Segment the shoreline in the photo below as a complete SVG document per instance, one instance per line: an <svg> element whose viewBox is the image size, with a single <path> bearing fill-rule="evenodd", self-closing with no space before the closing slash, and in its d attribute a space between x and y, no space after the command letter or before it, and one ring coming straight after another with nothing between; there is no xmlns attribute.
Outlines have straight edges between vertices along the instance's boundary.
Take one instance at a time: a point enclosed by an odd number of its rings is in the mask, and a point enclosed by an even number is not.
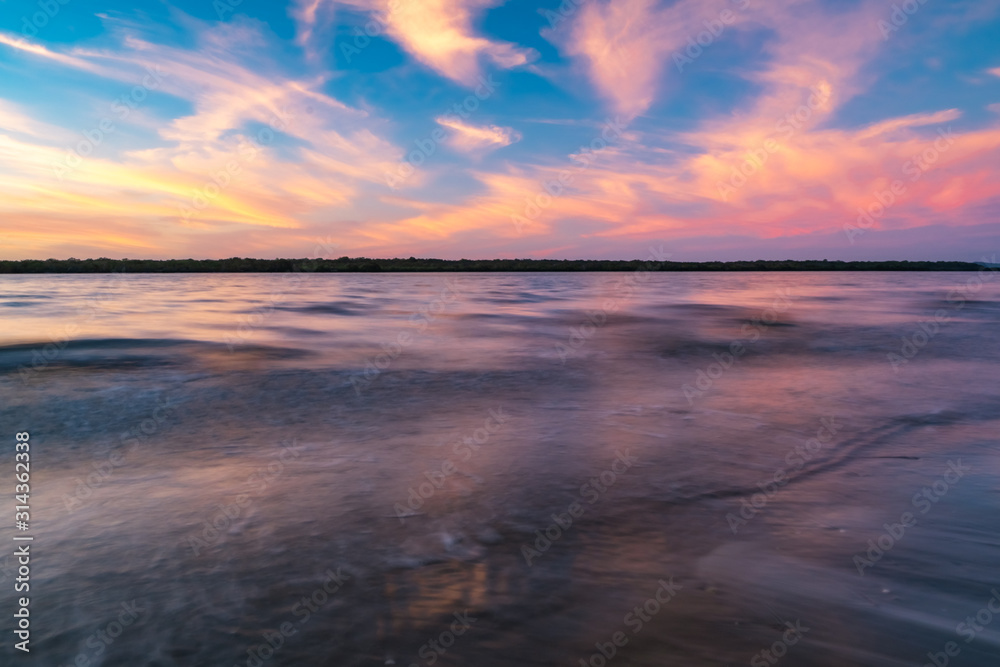
<svg viewBox="0 0 1000 667"><path fill-rule="evenodd" d="M918 271L929 272L952 271L976 271L996 265L988 262L924 261L764 260L720 262L684 262L633 260L544 260L522 259L456 260L426 259L379 259L343 257L335 260L302 258L274 259L234 258L219 260L174 259L168 260L113 259L105 258L81 260L0 260L0 275L35 274L180 273L424 273L447 272L457 273L608 272L645 271L664 272L771 272Z"/></svg>

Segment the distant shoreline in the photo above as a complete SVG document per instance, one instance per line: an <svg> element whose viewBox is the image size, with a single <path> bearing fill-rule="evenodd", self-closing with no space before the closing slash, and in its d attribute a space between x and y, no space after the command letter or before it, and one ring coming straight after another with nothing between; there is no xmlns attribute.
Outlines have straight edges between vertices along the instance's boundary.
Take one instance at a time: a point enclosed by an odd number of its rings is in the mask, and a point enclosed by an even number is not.
<svg viewBox="0 0 1000 667"><path fill-rule="evenodd" d="M62 274L123 272L130 273L283 273L287 272L344 273L503 272L594 272L643 270L669 272L704 271L708 272L853 271L977 271L988 265L983 263L951 261L846 261L811 260L770 260L715 262L659 262L639 260L557 260L535 259L455 260L427 259L380 259L343 257L339 259L266 259L234 258L218 260L142 260L130 259L0 260L0 274Z"/></svg>

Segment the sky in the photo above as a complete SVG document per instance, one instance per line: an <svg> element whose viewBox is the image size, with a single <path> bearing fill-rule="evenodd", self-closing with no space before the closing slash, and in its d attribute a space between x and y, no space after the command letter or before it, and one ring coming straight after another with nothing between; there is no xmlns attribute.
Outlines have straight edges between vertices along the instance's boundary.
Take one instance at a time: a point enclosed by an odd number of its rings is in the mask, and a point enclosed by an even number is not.
<svg viewBox="0 0 1000 667"><path fill-rule="evenodd" d="M992 259L1000 247L1000 0L343 0L105 0L0 0L0 259L88 258L369 257L644 259L654 251L678 261L757 259Z"/></svg>

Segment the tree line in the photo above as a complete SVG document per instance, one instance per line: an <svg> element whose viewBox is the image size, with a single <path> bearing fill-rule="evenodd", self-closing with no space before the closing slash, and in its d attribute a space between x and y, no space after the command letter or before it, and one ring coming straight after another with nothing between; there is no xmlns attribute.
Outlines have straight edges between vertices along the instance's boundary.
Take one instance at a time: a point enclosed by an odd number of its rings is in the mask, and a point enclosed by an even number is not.
<svg viewBox="0 0 1000 667"><path fill-rule="evenodd" d="M174 259L164 260L99 258L91 259L0 260L0 274L51 273L106 273L115 272L144 273L229 273L250 272L273 273L302 271L328 273L385 272L536 272L633 271L643 269L654 271L976 271L982 267L979 263L952 261L906 261L774 260L689 262L630 260L487 259L481 260L447 260L430 258L380 259L347 256L336 259L263 259L234 257L226 259Z"/></svg>

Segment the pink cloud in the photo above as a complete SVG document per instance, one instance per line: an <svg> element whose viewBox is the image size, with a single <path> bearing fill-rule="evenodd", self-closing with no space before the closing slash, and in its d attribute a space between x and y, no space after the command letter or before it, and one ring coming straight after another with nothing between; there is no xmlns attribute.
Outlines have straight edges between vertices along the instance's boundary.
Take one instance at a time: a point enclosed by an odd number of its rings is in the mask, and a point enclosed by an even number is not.
<svg viewBox="0 0 1000 667"><path fill-rule="evenodd" d="M458 151L469 153L479 153L489 150L507 146L520 140L522 135L511 128L494 125L479 126L464 122L456 117L442 117L435 120L441 125L452 131L447 144Z"/></svg>
<svg viewBox="0 0 1000 667"><path fill-rule="evenodd" d="M583 6L564 26L561 22L545 33L569 55L578 57L584 62L587 74L594 86L609 103L614 111L631 119L647 110L662 90L664 77L679 75L674 70L677 58L684 59L684 48L704 32L710 39L709 45L723 38L748 17L735 3L718 0L682 0L666 7L656 0L616 0L610 3L594 0Z"/></svg>

